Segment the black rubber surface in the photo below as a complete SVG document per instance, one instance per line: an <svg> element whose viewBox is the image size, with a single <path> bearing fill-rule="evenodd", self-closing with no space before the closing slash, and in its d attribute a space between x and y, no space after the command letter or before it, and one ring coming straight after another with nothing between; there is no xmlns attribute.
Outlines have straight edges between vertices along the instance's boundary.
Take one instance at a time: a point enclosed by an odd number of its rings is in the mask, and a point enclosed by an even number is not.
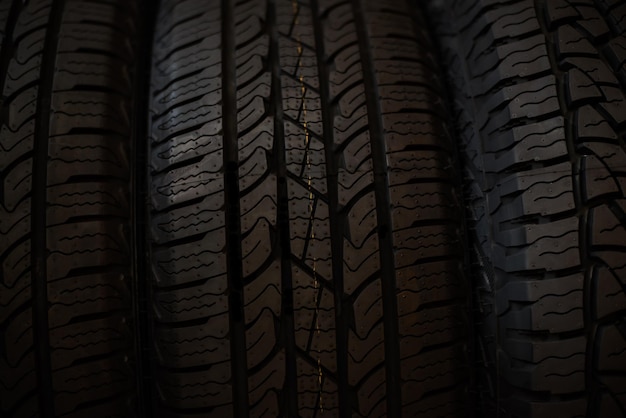
<svg viewBox="0 0 626 418"><path fill-rule="evenodd" d="M58 0L1 1L0 6L0 404L0 417L93 417L134 416L133 335L131 331L131 264L129 244L130 190L130 155L132 123L133 68L137 53L134 47L138 12L135 1Z"/></svg>
<svg viewBox="0 0 626 418"><path fill-rule="evenodd" d="M431 3L447 58L465 161L473 231L481 330L480 349L483 354L483 384L484 416L513 417L626 417L626 97L626 5L625 1L481 0L462 0Z"/></svg>
<svg viewBox="0 0 626 418"><path fill-rule="evenodd" d="M154 330L158 411L162 416L296 417L467 416L466 289L463 277L462 219L451 143L442 96L442 83L422 17L406 1L248 1L163 0L158 16L152 76L150 176Z"/></svg>

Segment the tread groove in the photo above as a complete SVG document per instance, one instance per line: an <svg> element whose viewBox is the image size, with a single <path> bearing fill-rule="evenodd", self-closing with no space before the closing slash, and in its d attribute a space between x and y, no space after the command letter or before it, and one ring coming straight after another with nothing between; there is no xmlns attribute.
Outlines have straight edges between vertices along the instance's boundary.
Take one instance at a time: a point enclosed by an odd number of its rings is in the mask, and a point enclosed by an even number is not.
<svg viewBox="0 0 626 418"><path fill-rule="evenodd" d="M269 50L272 84L271 99L274 117L274 152L276 156L277 186L277 226L279 230L278 239L278 245L280 253L281 273L281 286L282 290L281 299L281 330L285 352L285 375L284 388L286 400L286 416L298 416L298 395L295 334L293 288L290 230L289 223L289 198L287 184L286 156L284 126L284 117L282 103L282 93L279 42L279 36L276 26L276 16L275 5L271 0L268 4L268 25L270 29L270 52Z"/></svg>
<svg viewBox="0 0 626 418"><path fill-rule="evenodd" d="M49 130L50 126L48 109L52 100L57 47L65 2L64 0L52 0L51 8L44 46L44 55L41 66L41 80L37 105L37 114L34 141L33 177L32 184L33 191L31 215L32 228L31 235L38 238L32 242L32 263L33 327L37 368L37 374L40 410L43 417L54 417L55 405L53 395L53 390L48 317L48 293L46 233L46 204Z"/></svg>
<svg viewBox="0 0 626 418"><path fill-rule="evenodd" d="M335 238L331 241L332 274L334 289L336 348L337 376L337 390L339 401L339 416L348 416L353 409L352 400L356 398L350 389L348 379L348 318L347 305L344 295L343 259L344 255L342 238L345 224L345 217L339 209L338 171L335 145L333 119L336 106L330 99L328 62L324 45L323 29L317 0L311 0L311 11L317 58L320 100L322 114L323 138L326 165L327 192L330 234Z"/></svg>
<svg viewBox="0 0 626 418"><path fill-rule="evenodd" d="M354 13L359 42L359 47L363 71L367 111L370 129L370 140L373 164L376 208L378 223L379 245L382 287L383 313L384 322L386 390L387 415L395 417L401 416L400 360L399 335L397 320L396 281L392 235L392 227L385 144L385 138L382 123L381 109L378 100L379 96L369 38L369 32L366 25L365 14L361 0L352 0L352 6Z"/></svg>
<svg viewBox="0 0 626 418"><path fill-rule="evenodd" d="M145 418L153 416L156 410L154 388L152 384L154 364L151 353L151 342L155 338L150 325L153 320L150 306L152 293L148 280L137 280L148 276L148 267L145 255L149 252L147 227L145 221L148 217L148 209L145 203L149 197L146 192L148 183L147 174L147 145L140 139L148 137L148 115L145 111L149 106L150 95L148 83L142 82L144 76L151 73L151 62L156 22L156 5L152 4L145 15L139 36L143 54L138 60L137 69L134 79L135 88L133 92L134 102L133 115L134 119L131 144L131 159L136 163L131 165L131 218L133 222L131 236L132 260L132 274L136 279L132 284L132 291L134 322L134 351L136 367L137 407L138 417Z"/></svg>
<svg viewBox="0 0 626 418"><path fill-rule="evenodd" d="M229 0L222 0L222 76L223 96L222 107L223 133L224 191L226 206L226 220L227 278L229 289L228 299L230 343L234 416L238 418L245 418L249 416L246 342L244 316L243 287L243 273L240 261L242 257L239 191L238 164L238 139L236 85L236 66L235 57L232 52L235 48L235 27L234 4Z"/></svg>

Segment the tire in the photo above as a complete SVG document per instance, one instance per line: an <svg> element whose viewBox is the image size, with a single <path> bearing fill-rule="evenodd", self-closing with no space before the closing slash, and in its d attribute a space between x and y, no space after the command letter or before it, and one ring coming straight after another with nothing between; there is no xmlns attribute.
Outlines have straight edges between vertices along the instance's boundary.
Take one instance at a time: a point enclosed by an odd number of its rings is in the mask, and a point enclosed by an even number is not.
<svg viewBox="0 0 626 418"><path fill-rule="evenodd" d="M244 1L164 0L158 13L152 76L150 168L152 293L154 320L155 380L158 414L165 416L387 416L439 417L466 414L468 381L466 291L463 273L462 214L456 183L454 149L448 131L440 75L422 17L405 1L353 1Z"/></svg>
<svg viewBox="0 0 626 418"><path fill-rule="evenodd" d="M450 74L465 165L473 242L481 334L478 345L485 358L481 370L484 416L511 417L626 417L626 264L626 150L626 66L626 3L619 1L457 1L446 10L432 5Z"/></svg>
<svg viewBox="0 0 626 418"><path fill-rule="evenodd" d="M132 112L136 25L136 1L43 0L15 1L2 0L0 4L0 90L2 94L0 118L0 198L0 266L0 417L92 417L135 416L132 408L135 379L132 364L134 350L131 311L130 166L131 136L135 117Z"/></svg>

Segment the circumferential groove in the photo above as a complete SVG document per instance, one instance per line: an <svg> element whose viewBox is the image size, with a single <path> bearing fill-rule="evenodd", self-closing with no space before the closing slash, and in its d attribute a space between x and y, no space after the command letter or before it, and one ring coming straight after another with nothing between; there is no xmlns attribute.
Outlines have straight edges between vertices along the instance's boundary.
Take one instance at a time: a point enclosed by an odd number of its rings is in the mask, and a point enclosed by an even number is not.
<svg viewBox="0 0 626 418"><path fill-rule="evenodd" d="M367 14L364 10L362 0L352 0L352 6L355 16L355 22L358 34L360 55L363 66L363 73L368 121L370 129L370 142L373 164L376 207L376 213L378 221L379 246L382 286L383 313L385 348L385 359L387 416L394 417L401 416L400 360L399 335L397 319L396 280L389 191L389 186L386 173L388 172L384 131L375 71L366 18Z"/></svg>
<svg viewBox="0 0 626 418"><path fill-rule="evenodd" d="M222 118L224 151L223 156L225 200L227 210L225 214L226 222L226 234L228 297L231 363L233 402L233 413L238 418L245 418L249 416L248 393L247 359L244 314L241 234L239 191L238 137L236 83L235 40L234 3L229 0L221 0L222 12Z"/></svg>
<svg viewBox="0 0 626 418"><path fill-rule="evenodd" d="M55 413L55 405L50 354L49 326L48 319L47 242L47 214L46 210L47 194L48 147L50 127L49 109L52 98L52 93L58 42L65 0L57 0L51 2L48 25L44 42L43 57L40 71L41 79L37 104L37 115L33 145L34 151L32 188L33 192L32 199L32 264L33 325L40 412L42 417L53 417Z"/></svg>

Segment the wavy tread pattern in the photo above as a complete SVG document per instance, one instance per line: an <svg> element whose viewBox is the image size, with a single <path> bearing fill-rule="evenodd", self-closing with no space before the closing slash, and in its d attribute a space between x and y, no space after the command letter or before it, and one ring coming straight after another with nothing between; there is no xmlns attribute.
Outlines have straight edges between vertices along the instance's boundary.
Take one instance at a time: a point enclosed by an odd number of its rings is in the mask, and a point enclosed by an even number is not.
<svg viewBox="0 0 626 418"><path fill-rule="evenodd" d="M369 0L366 5L335 1L243 0L233 4L233 33L224 19L223 2L165 0L161 5L152 75L151 191L156 351L160 367L156 386L165 416L215 413L226 416L386 416L390 388L396 388L403 416L452 416L464 408L467 378L464 348L466 327L459 201L453 179L453 147L447 132L441 85L428 37L403 1L392 2L383 9ZM245 332L245 365L231 357L233 338L233 285L227 278L228 257L234 256L226 242L233 236L240 236L242 325ZM239 230L226 220L234 188L226 184L224 158L227 143L237 147ZM395 322L398 365L394 385L387 383L385 325ZM356 22L359 13L372 39L370 62L362 62ZM378 113L368 109L364 71L371 71L381 105ZM393 252L397 255L387 260L394 310L383 302L382 258ZM240 411L232 401L241 384L247 385L248 411ZM387 199L390 224L378 221L377 201ZM235 69L224 61L221 50L231 36ZM384 52L392 44L402 44L405 59ZM222 125L236 115L237 132L229 133ZM228 94L234 94L232 115L222 110ZM384 138L372 133L374 117L384 129ZM245 383L235 381L242 369L247 375Z"/></svg>
<svg viewBox="0 0 626 418"><path fill-rule="evenodd" d="M2 99L0 122L0 228L3 238L0 244L1 279L0 304L0 416L133 416L132 332L130 328L131 264L129 257L129 156L131 132L131 76L136 55L131 43L135 33L136 5L134 1L38 1L3 1L0 7L0 23L3 27L0 62Z"/></svg>
<svg viewBox="0 0 626 418"><path fill-rule="evenodd" d="M505 417L547 417L554 415L573 417L626 416L625 370L625 272L622 258L626 247L625 187L626 91L624 59L626 9L623 2L595 1L458 1L449 12L433 9L438 21L454 92L461 143L464 148L470 192L468 196L475 233L475 255L482 328L481 351L485 353L483 380L484 414Z"/></svg>

